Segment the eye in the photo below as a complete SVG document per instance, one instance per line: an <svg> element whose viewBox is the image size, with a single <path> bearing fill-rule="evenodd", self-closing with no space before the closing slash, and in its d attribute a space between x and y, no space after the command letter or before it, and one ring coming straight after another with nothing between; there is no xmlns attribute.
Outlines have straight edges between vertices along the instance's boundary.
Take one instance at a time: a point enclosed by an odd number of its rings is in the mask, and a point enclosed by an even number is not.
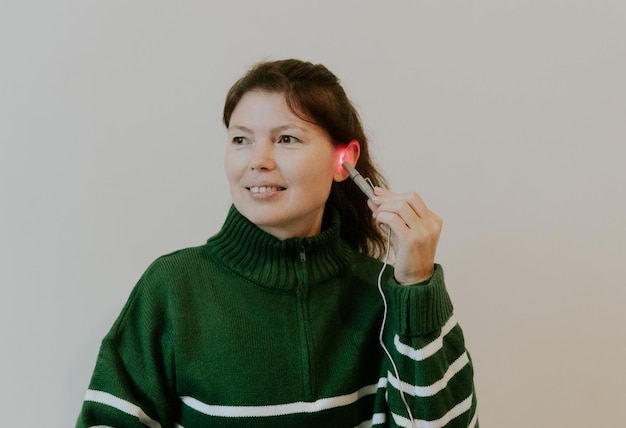
<svg viewBox="0 0 626 428"><path fill-rule="evenodd" d="M289 135L281 135L278 140L278 143L285 144L291 144L296 143L300 141L299 139L293 136Z"/></svg>
<svg viewBox="0 0 626 428"><path fill-rule="evenodd" d="M232 138L232 143L236 145L240 145L245 143L245 138L246 137L236 136Z"/></svg>

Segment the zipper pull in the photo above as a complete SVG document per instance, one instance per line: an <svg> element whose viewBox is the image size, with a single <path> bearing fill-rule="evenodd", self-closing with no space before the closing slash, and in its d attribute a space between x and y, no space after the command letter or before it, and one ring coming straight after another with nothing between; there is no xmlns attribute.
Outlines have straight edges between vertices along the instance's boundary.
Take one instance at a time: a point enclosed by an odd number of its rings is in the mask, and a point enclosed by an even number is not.
<svg viewBox="0 0 626 428"><path fill-rule="evenodd" d="M305 247L303 246L301 246L300 251L300 260L302 263L306 262L306 254Z"/></svg>

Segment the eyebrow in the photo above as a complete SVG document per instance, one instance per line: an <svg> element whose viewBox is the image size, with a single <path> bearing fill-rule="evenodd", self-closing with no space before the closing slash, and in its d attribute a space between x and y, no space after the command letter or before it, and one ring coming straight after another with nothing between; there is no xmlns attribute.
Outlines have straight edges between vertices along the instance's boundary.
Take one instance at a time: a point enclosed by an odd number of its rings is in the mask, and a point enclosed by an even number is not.
<svg viewBox="0 0 626 428"><path fill-rule="evenodd" d="M233 125L235 126L230 126L228 127L228 131L234 130L238 130L243 131L249 133L253 133L253 131L251 129L244 126Z"/></svg>
<svg viewBox="0 0 626 428"><path fill-rule="evenodd" d="M294 124L290 124L288 125L284 125L273 128L270 131L273 133L281 132L288 129L295 129L308 134L308 130L304 128ZM228 131L237 130L252 134L255 132L246 126L238 125L234 125L230 127L229 126Z"/></svg>

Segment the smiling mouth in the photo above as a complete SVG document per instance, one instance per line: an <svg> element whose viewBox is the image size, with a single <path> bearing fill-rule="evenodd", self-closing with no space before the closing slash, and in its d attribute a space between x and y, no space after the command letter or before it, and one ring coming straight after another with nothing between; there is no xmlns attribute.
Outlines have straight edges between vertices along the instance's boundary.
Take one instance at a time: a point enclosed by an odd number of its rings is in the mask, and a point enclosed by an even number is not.
<svg viewBox="0 0 626 428"><path fill-rule="evenodd" d="M285 188L283 187L271 186L250 186L252 187L247 187L247 188L250 192L255 194L268 193L280 191L285 190Z"/></svg>

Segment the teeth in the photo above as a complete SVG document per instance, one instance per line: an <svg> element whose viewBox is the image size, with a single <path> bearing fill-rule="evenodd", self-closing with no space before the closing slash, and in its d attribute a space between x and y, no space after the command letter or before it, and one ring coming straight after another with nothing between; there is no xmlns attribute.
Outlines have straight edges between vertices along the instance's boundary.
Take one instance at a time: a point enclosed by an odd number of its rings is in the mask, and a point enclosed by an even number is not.
<svg viewBox="0 0 626 428"><path fill-rule="evenodd" d="M279 189L278 187L268 186L254 186L249 188L252 193L262 193L278 191Z"/></svg>

